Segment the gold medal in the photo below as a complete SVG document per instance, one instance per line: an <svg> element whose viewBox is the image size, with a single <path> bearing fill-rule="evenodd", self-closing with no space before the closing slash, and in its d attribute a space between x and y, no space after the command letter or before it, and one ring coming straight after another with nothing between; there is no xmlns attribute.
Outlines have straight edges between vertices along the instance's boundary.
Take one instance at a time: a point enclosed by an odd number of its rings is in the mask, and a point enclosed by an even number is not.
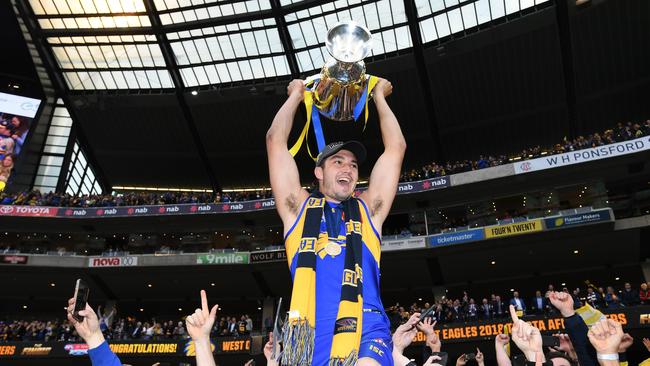
<svg viewBox="0 0 650 366"><path fill-rule="evenodd" d="M341 254L342 250L340 245L334 242L331 241L326 245L325 250L329 255L333 256L333 257L338 255Z"/></svg>

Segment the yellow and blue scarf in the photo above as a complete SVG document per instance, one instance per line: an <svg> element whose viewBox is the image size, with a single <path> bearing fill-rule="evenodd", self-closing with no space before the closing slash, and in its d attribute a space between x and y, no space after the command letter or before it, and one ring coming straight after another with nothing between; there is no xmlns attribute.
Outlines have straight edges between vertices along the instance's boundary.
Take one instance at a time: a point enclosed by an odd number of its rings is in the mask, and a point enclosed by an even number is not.
<svg viewBox="0 0 650 366"><path fill-rule="evenodd" d="M316 192L308 198L305 208L305 220L298 252L288 321L284 324L282 337L283 341L282 365L311 365L314 348L314 326L316 322L316 265L317 261L316 246L320 232L320 224L326 200L320 192ZM346 232L346 249L343 279L329 362L329 366L351 366L356 363L361 339L363 310L362 259L363 247L361 225L361 215L358 200L352 197L342 203Z"/></svg>

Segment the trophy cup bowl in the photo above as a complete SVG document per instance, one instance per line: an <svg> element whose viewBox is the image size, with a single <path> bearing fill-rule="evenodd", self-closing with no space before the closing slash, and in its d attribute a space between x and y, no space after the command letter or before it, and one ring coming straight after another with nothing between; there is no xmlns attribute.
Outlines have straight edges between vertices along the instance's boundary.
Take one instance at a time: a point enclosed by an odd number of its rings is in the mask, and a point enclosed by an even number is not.
<svg viewBox="0 0 650 366"><path fill-rule="evenodd" d="M326 48L331 56L337 60L344 63L355 63L363 60L371 52L371 33L364 27L354 22L343 22L336 25L328 31L326 41Z"/></svg>
<svg viewBox="0 0 650 366"><path fill-rule="evenodd" d="M312 89L314 104L324 116L335 121L349 121L354 119L354 109L361 98L366 87L368 78L365 72L365 65L363 60L371 51L371 33L364 27L354 22L343 22L336 25L328 31L325 44L328 52L331 56L322 68L320 74L312 76L308 80L316 80Z"/></svg>

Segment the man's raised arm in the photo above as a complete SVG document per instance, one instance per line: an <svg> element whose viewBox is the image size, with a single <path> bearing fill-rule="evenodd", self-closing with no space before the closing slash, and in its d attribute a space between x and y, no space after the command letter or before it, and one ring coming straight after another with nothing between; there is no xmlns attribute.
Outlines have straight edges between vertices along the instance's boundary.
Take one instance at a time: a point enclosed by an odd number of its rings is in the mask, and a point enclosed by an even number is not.
<svg viewBox="0 0 650 366"><path fill-rule="evenodd" d="M271 187L276 203L276 208L285 226L291 225L298 213L301 203L309 194L301 187L299 173L295 162L288 149L288 140L296 110L303 100L304 85L302 80L293 80L288 87L288 98L275 116L266 136L266 143Z"/></svg>
<svg viewBox="0 0 650 366"><path fill-rule="evenodd" d="M373 89L375 104L377 108L382 138L385 150L374 166L370 177L368 190L360 196L368 205L372 221L379 230L389 212L396 193L406 146L405 140L396 117L386 102L385 98L392 93L392 83L382 78Z"/></svg>

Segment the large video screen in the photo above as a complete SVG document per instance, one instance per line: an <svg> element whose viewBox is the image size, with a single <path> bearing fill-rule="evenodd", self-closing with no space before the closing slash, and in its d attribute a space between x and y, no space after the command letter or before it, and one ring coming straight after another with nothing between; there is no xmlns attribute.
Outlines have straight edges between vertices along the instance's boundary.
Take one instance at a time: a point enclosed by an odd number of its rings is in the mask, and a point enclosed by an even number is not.
<svg viewBox="0 0 650 366"><path fill-rule="evenodd" d="M36 99L3 93L0 93L0 192L3 191L9 182L16 161L22 150L32 122L36 115L41 101Z"/></svg>

